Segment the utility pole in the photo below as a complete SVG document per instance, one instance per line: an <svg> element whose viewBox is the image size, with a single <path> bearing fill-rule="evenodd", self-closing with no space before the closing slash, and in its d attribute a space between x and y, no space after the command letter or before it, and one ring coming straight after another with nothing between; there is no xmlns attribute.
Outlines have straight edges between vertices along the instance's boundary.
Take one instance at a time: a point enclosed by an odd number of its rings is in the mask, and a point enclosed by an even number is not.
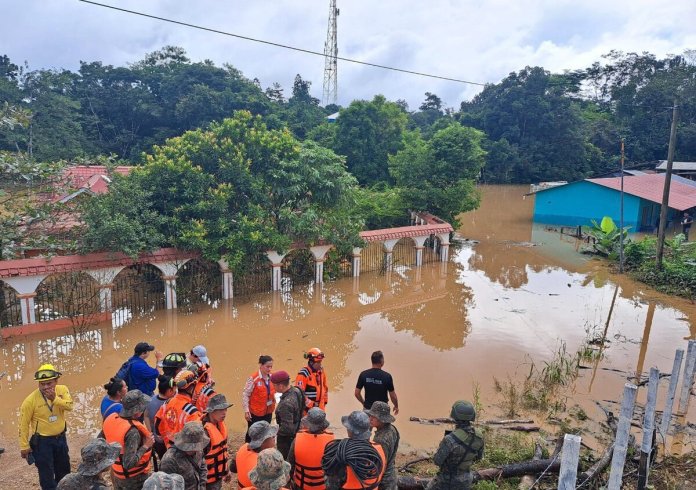
<svg viewBox="0 0 696 490"><path fill-rule="evenodd" d="M671 179L676 141L678 110L677 99L675 99L673 107L672 121L670 134L667 165L665 177L663 196L661 207L657 246L656 265L657 269L662 269L663 256L664 252L664 246L667 218Z"/></svg>
<svg viewBox="0 0 696 490"><path fill-rule="evenodd" d="M624 140L622 137L621 142L621 156L620 160L621 166L621 173L620 180L621 184L620 199L620 225L619 229L620 233L619 240L619 272L624 273L624 158L625 154L624 147Z"/></svg>
<svg viewBox="0 0 696 490"><path fill-rule="evenodd" d="M322 101L324 105L335 104L337 100L337 56L338 52L337 43L337 18L339 14L339 10L337 7L336 0L330 0L330 7L326 41L324 51L325 63Z"/></svg>

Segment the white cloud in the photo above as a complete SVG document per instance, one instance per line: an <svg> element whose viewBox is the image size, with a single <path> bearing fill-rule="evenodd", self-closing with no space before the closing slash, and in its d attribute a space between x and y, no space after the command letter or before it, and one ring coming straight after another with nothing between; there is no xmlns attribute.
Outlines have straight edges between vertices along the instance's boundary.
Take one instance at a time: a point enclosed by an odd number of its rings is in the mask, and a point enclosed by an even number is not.
<svg viewBox="0 0 696 490"><path fill-rule="evenodd" d="M645 0L517 0L459 0L399 1L337 0L341 11L338 22L339 55L370 62L479 82L495 82L527 65L540 65L553 71L584 68L612 49L641 52L649 51L661 56L696 47L696 34L691 26L696 16L696 1L678 0L668 3ZM7 54L15 63L27 60L31 68L78 68L80 60L120 65L139 60L146 54L168 44L182 46L193 60L211 59L217 64L230 63L250 78L259 78L264 87L279 81L288 95L296 73L313 82L312 93L321 98L324 62L321 57L306 55L109 10L73 0L0 0L4 24L0 36L0 54ZM192 3L172 0L102 0L116 6L317 51L323 51L329 2L316 0L200 0ZM379 92L392 99L406 99L413 109L419 105L426 90L440 95L447 105L457 107L463 99L472 97L480 88L339 62L339 102L344 104L355 98L370 99Z"/></svg>

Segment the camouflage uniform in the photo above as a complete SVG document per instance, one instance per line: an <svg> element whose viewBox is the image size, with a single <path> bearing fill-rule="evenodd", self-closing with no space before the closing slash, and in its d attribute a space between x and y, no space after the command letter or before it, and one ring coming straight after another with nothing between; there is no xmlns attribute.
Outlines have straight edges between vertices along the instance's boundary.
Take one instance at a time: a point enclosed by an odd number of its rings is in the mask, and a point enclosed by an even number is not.
<svg viewBox="0 0 696 490"><path fill-rule="evenodd" d="M175 436L174 443L166 452L160 464L160 471L171 474L177 474L183 477L185 484L185 490L206 490L207 466L204 457L204 449L210 441L199 421L192 421L185 424L183 429ZM189 456L186 452L195 452L194 456Z"/></svg>
<svg viewBox="0 0 696 490"><path fill-rule="evenodd" d="M301 390L296 387L290 387L290 389L281 395L280 400L276 408L276 421L279 427L277 438L277 449L280 451L284 458L288 457L289 450L297 432L301 421L304 409L304 396Z"/></svg>
<svg viewBox="0 0 696 490"><path fill-rule="evenodd" d="M56 490L109 490L109 488L99 475L90 476L86 476L74 473L64 477L59 483Z"/></svg>
<svg viewBox="0 0 696 490"><path fill-rule="evenodd" d="M472 463L482 458L484 449L484 442L482 434L469 425L460 425L454 432L447 434L441 442L433 458L434 463L439 467L438 473L428 486L426 490L470 490L472 482L472 476L470 470Z"/></svg>
<svg viewBox="0 0 696 490"><path fill-rule="evenodd" d="M123 467L127 470L136 466L140 459L149 449L142 445L142 436L137 428L131 427L127 432L124 439L125 446L122 461ZM149 471L144 473L126 478L117 478L112 472L112 483L115 490L142 490L143 484L149 475Z"/></svg>
<svg viewBox="0 0 696 490"><path fill-rule="evenodd" d="M387 423L381 428L376 430L373 439L373 441L381 445L385 454L387 460L387 464L381 481L379 485L380 490L397 490L398 477L395 465L395 460L400 439L399 431L390 423Z"/></svg>

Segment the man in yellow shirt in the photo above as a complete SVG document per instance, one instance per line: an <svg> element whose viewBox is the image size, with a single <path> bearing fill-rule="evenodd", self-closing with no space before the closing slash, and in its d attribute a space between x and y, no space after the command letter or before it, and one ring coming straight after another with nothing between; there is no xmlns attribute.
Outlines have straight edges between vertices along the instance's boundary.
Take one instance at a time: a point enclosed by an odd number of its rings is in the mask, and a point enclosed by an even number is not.
<svg viewBox="0 0 696 490"><path fill-rule="evenodd" d="M20 407L19 442L21 457L25 459L31 464L35 462L39 475L41 490L54 490L61 479L70 472L70 462L66 434L65 412L73 409L73 403L67 386L57 384L57 380L62 375L50 364L42 364L33 377L39 382L39 387L26 398Z"/></svg>

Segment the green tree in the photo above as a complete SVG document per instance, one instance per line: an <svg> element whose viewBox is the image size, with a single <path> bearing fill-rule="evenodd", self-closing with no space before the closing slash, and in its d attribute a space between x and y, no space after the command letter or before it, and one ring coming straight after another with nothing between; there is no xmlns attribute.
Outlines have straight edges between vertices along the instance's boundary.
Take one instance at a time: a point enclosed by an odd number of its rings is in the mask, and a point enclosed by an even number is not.
<svg viewBox="0 0 696 490"><path fill-rule="evenodd" d="M336 122L337 130L334 150L338 153L346 156L346 160L349 171L364 185L369 185L379 182L389 182L388 156L397 152L402 146L402 140L408 118L406 114L396 103L387 101L385 97L377 94L372 101L353 101L346 109L342 110Z"/></svg>

